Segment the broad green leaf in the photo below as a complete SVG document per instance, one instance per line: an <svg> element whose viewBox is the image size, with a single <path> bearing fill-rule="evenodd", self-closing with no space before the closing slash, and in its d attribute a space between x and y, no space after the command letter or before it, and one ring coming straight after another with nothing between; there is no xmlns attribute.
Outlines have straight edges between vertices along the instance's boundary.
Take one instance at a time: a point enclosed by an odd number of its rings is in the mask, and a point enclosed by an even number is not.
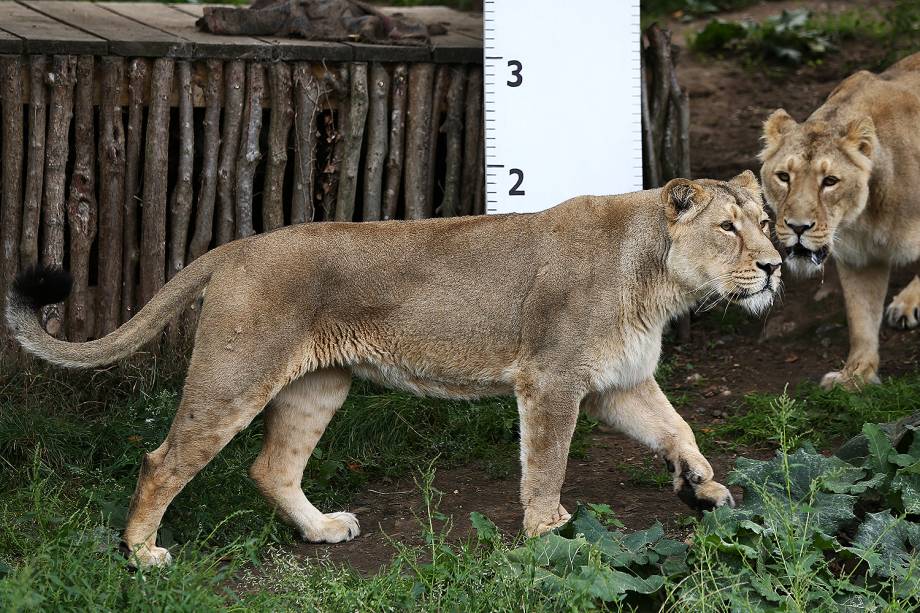
<svg viewBox="0 0 920 613"><path fill-rule="evenodd" d="M889 458L895 451L887 434L882 430L878 424L870 424L868 423L863 426L862 432L866 436L868 443L868 455L865 466L873 473L890 473L890 468L888 462Z"/></svg>
<svg viewBox="0 0 920 613"><path fill-rule="evenodd" d="M893 516L889 510L873 513L868 513L859 527L850 550L865 560L869 566L870 572L886 578L891 577L905 577L910 566L917 563L915 547L920 540L920 525Z"/></svg>
<svg viewBox="0 0 920 613"><path fill-rule="evenodd" d="M891 487L892 490L900 493L905 512L912 514L920 514L920 475L909 473L900 473L892 480Z"/></svg>
<svg viewBox="0 0 920 613"><path fill-rule="evenodd" d="M647 578L642 578L609 568L584 566L575 576L569 577L568 583L577 589L582 589L598 599L608 602L613 602L621 600L627 591L643 594L650 594L660 590L664 583L664 577L657 575L653 575Z"/></svg>
<svg viewBox="0 0 920 613"><path fill-rule="evenodd" d="M482 542L495 542L500 538L498 529L492 521L482 514L478 512L471 512L470 517L471 523L477 534L477 539Z"/></svg>

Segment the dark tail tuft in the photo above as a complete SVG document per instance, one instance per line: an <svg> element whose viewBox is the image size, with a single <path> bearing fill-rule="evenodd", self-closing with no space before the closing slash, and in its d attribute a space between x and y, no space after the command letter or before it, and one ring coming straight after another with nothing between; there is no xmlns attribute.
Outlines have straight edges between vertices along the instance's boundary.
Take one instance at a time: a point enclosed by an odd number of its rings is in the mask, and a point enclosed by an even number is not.
<svg viewBox="0 0 920 613"><path fill-rule="evenodd" d="M11 287L10 294L11 298L16 298L33 309L37 309L45 305L63 302L69 296L72 286L72 276L67 272L60 268L39 265L28 269L18 274Z"/></svg>

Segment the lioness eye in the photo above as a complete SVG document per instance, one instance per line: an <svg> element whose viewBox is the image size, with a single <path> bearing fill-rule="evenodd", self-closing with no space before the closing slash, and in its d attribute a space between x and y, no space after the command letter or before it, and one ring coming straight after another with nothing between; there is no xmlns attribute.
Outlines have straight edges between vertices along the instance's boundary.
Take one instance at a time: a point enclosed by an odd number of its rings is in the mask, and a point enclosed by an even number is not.
<svg viewBox="0 0 920 613"><path fill-rule="evenodd" d="M720 224L720 227L724 230L730 232L734 232L735 228L734 224L730 221L725 221Z"/></svg>
<svg viewBox="0 0 920 613"><path fill-rule="evenodd" d="M832 176L826 176L822 182L822 186L827 187L833 186L839 182L839 178Z"/></svg>
<svg viewBox="0 0 920 613"><path fill-rule="evenodd" d="M762 230L766 231L768 228L769 220L762 220L761 222L761 226Z"/></svg>
<svg viewBox="0 0 920 613"><path fill-rule="evenodd" d="M786 172L777 172L776 175L779 179L781 181L785 183L789 182L790 178L789 174Z"/></svg>

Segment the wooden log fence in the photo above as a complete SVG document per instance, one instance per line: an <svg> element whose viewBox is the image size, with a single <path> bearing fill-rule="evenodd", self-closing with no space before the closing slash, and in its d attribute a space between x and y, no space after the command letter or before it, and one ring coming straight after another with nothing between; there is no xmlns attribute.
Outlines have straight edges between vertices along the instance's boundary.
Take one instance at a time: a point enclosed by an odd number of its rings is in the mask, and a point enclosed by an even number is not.
<svg viewBox="0 0 920 613"><path fill-rule="evenodd" d="M206 35L192 26L201 7L24 0L18 3L0 1L0 238L2 287L20 270L38 264L66 267L74 276L74 291L65 305L52 305L44 315L45 325L54 336L80 341L104 335L132 317L168 280L208 249L236 239L302 222L410 219L476 212L460 201L482 201L483 181L472 169L482 162L482 121L481 96L467 93L482 87L481 40L478 22L443 8L404 9L430 22L457 22L428 48L374 46ZM26 16L41 29L17 28Z"/></svg>

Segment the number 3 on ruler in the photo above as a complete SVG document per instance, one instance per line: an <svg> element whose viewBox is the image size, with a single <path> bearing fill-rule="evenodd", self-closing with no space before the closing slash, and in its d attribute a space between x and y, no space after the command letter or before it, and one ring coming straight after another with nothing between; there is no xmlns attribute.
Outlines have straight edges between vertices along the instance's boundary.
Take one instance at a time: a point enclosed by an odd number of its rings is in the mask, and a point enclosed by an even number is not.
<svg viewBox="0 0 920 613"><path fill-rule="evenodd" d="M515 80L508 80L506 84L510 87L517 87L521 85L523 81L523 77L521 73L523 67L521 62L517 60L507 60L508 67L511 68L511 75Z"/></svg>
<svg viewBox="0 0 920 613"><path fill-rule="evenodd" d="M525 195L525 190L519 189L523 183L524 177L524 173L522 170L515 168L511 168L509 171L509 175L518 177L514 185L509 191L509 196L520 196Z"/></svg>

